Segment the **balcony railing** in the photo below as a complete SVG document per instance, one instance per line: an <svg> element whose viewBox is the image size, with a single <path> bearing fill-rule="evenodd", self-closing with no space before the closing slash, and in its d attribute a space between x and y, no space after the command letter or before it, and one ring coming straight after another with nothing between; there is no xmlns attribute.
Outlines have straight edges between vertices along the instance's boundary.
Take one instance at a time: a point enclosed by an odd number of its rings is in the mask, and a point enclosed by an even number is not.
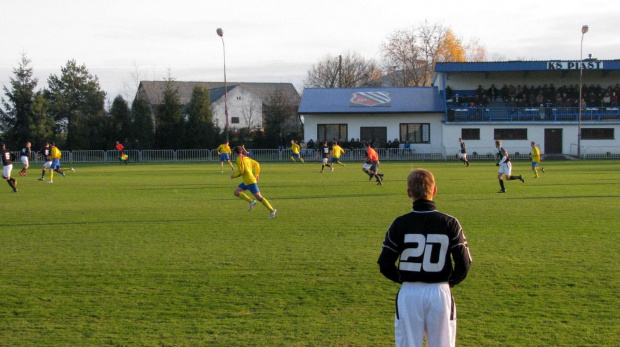
<svg viewBox="0 0 620 347"><path fill-rule="evenodd" d="M578 122L579 114L579 108L575 107L481 107L468 107L448 106L446 116L446 122L554 122ZM587 107L582 109L581 120L584 122L601 122L605 121L616 122L620 122L620 107Z"/></svg>

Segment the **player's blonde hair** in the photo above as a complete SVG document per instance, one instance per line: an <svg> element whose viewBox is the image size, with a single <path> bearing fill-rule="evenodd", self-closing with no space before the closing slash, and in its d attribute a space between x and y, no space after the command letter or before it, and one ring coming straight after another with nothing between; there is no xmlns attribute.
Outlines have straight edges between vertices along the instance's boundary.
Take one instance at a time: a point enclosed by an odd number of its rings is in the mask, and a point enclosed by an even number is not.
<svg viewBox="0 0 620 347"><path fill-rule="evenodd" d="M416 169L410 173L407 179L408 188L412 195L414 201L422 199L431 200L433 196L435 188L435 180L433 174L429 171L425 169Z"/></svg>

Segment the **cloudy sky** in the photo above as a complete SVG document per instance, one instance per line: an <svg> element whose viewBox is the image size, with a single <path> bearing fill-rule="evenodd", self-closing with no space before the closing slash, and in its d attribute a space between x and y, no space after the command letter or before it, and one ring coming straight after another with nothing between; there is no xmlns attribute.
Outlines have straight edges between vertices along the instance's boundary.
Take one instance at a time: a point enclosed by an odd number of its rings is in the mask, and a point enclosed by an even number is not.
<svg viewBox="0 0 620 347"><path fill-rule="evenodd" d="M60 75L60 69L73 59L99 78L101 86L112 100L117 94L126 97L135 91L135 76L142 80L162 80L169 74L178 81L223 81L223 52L222 41L215 31L220 26L224 31L227 80L253 82L291 82L300 90L308 70L325 56L356 52L367 58L381 60L380 47L391 32L421 24L426 20L449 27L465 42L475 38L486 47L489 59L579 60L582 24L589 25L590 31L584 36L583 53L601 59L620 59L620 2L607 0L563 1L525 0L512 2L498 1L435 1L391 0L379 1L357 0L246 0L226 1L198 0L108 0L104 1L76 0L0 0L0 37L0 85L7 86L23 54L29 59L41 89L51 74Z"/></svg>

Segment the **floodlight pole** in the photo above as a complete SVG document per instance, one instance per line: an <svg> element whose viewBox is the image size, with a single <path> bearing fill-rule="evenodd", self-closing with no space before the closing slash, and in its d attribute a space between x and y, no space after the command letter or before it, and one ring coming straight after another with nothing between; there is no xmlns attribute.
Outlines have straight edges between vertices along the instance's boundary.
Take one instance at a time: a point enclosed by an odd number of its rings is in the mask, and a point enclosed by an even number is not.
<svg viewBox="0 0 620 347"><path fill-rule="evenodd" d="M578 116L578 129L577 158L581 158L581 141L582 133L581 129L582 107L582 86L583 64L583 41L585 34L589 29L588 25L583 25L581 30L582 34L581 42L580 57L580 68L579 91L579 98L578 105L579 109Z"/></svg>
<svg viewBox="0 0 620 347"><path fill-rule="evenodd" d="M229 117L227 103L227 86L226 73L225 52L225 46L223 36L223 32L222 28L217 28L216 32L219 37L220 35L222 42L223 47L224 69L224 83L225 97L224 101L225 107L225 124L226 142L230 141L229 140Z"/></svg>

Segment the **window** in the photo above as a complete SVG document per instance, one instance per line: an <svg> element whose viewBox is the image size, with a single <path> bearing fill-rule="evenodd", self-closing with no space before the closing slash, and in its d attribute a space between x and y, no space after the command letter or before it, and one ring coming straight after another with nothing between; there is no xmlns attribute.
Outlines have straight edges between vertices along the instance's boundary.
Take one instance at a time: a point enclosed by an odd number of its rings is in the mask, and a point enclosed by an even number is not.
<svg viewBox="0 0 620 347"><path fill-rule="evenodd" d="M528 139L527 134L527 129L494 129L494 140L526 140Z"/></svg>
<svg viewBox="0 0 620 347"><path fill-rule="evenodd" d="M347 124L317 124L317 133L318 141L332 141L333 138L339 141L343 140L344 142L348 137L348 128Z"/></svg>
<svg viewBox="0 0 620 347"><path fill-rule="evenodd" d="M480 129L478 128L476 129L462 129L461 132L461 138L464 140L480 140Z"/></svg>
<svg viewBox="0 0 620 347"><path fill-rule="evenodd" d="M360 127L360 139L362 142L369 141L375 147L382 147L387 141L387 127Z"/></svg>
<svg viewBox="0 0 620 347"><path fill-rule="evenodd" d="M231 123L234 124L239 124L240 120L240 118L238 117L231 117Z"/></svg>
<svg viewBox="0 0 620 347"><path fill-rule="evenodd" d="M408 141L411 143L430 143L430 123L404 123L400 125L400 142Z"/></svg>
<svg viewBox="0 0 620 347"><path fill-rule="evenodd" d="M582 139L593 140L614 140L614 128L582 128Z"/></svg>

